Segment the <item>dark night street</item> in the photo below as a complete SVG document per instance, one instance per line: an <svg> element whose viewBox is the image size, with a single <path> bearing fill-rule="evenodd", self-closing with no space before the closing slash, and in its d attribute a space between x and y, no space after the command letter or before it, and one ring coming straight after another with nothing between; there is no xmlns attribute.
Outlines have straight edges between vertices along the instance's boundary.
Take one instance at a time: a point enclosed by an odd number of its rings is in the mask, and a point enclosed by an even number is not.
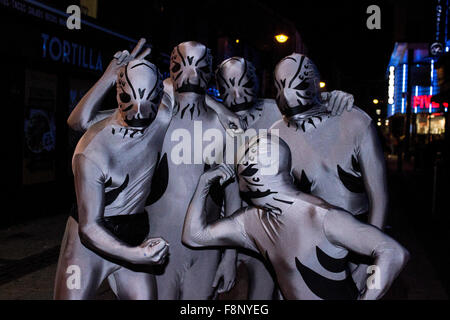
<svg viewBox="0 0 450 320"><path fill-rule="evenodd" d="M195 250L205 246L239 246L265 252L263 259L277 277L286 297L298 299L368 298L376 301L385 291L355 291L342 251L377 259L382 270L386 287L395 279L383 300L448 300L450 296L450 123L448 107L450 96L449 0L358 0L324 1L261 0L129 1L117 4L104 0L0 0L0 25L3 31L0 55L3 120L3 202L13 207L3 212L0 221L0 300L88 299L105 277L111 275L123 292L114 294L105 279L96 295L97 300L133 299L156 300L162 297L211 297L211 287L206 280L216 265L203 251L197 257ZM289 154L276 163L290 173L262 182L253 164L242 170L236 156L222 171L230 171L235 184L200 179L218 170L205 150L208 141L220 146L211 153L220 157L243 146L224 145L222 133L241 125L246 132L279 128ZM271 278L258 269L239 265L236 284L230 292L216 295L217 300L248 300L252 290L267 297L274 291ZM66 266L90 271L81 291L73 291L64 272L58 272L56 296L54 290L59 255ZM265 212L270 228L263 222L263 233L247 215L239 225L218 226L239 219L245 201L253 212ZM165 263L174 268L157 278L157 291L138 269ZM59 252L69 215L75 216L68 233L65 255ZM285 211L304 214L306 224L286 218ZM343 213L341 209L380 228L364 225ZM222 264L218 271L234 276L234 269ZM154 250L162 243L169 254L157 255ZM136 269L111 267L111 261L120 265L139 265ZM187 141L181 136L177 146L175 136L181 131L188 134ZM220 132L219 139L206 136L209 130ZM232 199L225 190L238 184ZM235 215L229 219L219 219L219 213ZM328 253L318 247L324 243L331 246ZM325 217L333 211L329 230ZM250 157L249 147L241 158ZM217 222L206 221L216 214ZM204 208L199 204L201 190ZM409 252L410 260L402 271ZM215 237L209 227L220 233Z"/></svg>
<svg viewBox="0 0 450 320"><path fill-rule="evenodd" d="M449 256L440 251L436 245L437 242L450 243L450 233L445 231L443 221L445 217L441 216L430 218L429 203L423 201L422 190L426 190L430 180L415 184L413 177L412 166L406 162L404 172L400 174L396 172L396 161L395 157L389 157L388 163L390 170L389 181L391 189L403 191L396 194L391 201L391 209L388 220L388 233L404 245L411 252L411 259L384 299L407 300L407 299L420 300L449 299L449 280L447 270L441 267L449 264ZM68 214L66 213L0 230L0 299L52 299L54 279L60 244L67 219ZM218 299L238 299L246 296L246 271L242 266L239 270L239 279L234 289L229 293L221 295ZM98 299L115 299L107 284L104 284L98 293ZM407 184L408 188L398 188ZM423 232L425 225L428 232ZM405 216L411 217L405 220Z"/></svg>

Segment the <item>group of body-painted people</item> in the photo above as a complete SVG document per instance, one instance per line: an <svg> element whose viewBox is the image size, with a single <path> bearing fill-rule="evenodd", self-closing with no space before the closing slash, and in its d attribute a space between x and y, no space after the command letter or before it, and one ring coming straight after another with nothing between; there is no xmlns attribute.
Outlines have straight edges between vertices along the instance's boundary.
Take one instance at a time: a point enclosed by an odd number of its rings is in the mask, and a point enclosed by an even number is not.
<svg viewBox="0 0 450 320"><path fill-rule="evenodd" d="M387 208L386 168L375 128L369 116L353 105L353 97L343 92L320 93L318 69L308 57L295 53L281 60L275 68L276 100L258 98L258 80L253 65L243 58L233 57L221 62L215 73L222 104L208 96L206 90L212 75L212 59L209 49L197 42L183 42L173 49L170 61L170 78L163 81L157 67L145 59L151 50L142 50L146 40L141 39L133 52L118 51L101 78L80 101L68 119L68 124L75 130L86 131L76 147L72 162L78 206L68 219L61 249L55 283L55 299L93 299L102 282L106 279L118 299L210 299L234 286L237 263L244 263L248 271L248 299L376 299L383 296L408 260L408 252L394 240L382 232ZM179 148L183 133L194 135L199 131L218 130L224 139L210 137L201 141L181 141L194 151ZM102 99L114 85L117 91L118 109L99 112ZM376 274L370 275L367 264L349 261L349 252L370 257ZM78 286L68 285L72 265L79 269ZM377 278L373 287L368 285L368 276ZM202 150L214 150L207 157ZM232 136L231 148L225 141Z"/></svg>

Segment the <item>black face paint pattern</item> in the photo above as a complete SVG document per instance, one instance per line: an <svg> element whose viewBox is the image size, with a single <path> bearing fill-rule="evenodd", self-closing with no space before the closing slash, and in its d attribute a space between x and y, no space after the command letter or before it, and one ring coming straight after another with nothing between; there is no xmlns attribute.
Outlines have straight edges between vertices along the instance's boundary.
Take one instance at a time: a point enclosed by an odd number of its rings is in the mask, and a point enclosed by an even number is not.
<svg viewBox="0 0 450 320"><path fill-rule="evenodd" d="M248 191L240 191L240 193L243 198L243 199L247 199L248 204L248 200L260 198L263 198L271 194L275 194L279 192L275 192L269 189L262 191L258 188L256 188L256 191L249 189ZM255 175L258 171L259 170L253 167L257 164L249 164L243 171L239 173L239 176L244 179L246 179L243 177L251 177ZM275 208L278 209L279 211L279 208Z"/></svg>
<svg viewBox="0 0 450 320"><path fill-rule="evenodd" d="M317 109L318 104L320 107L320 94L317 83L320 77L316 67L310 59L303 55L295 53L283 59L278 63L275 69L275 84L277 88L277 93L276 100L281 113L288 119L297 115L312 113L313 109ZM295 62L297 68L294 75L292 76L293 65L291 61Z"/></svg>
<svg viewBox="0 0 450 320"><path fill-rule="evenodd" d="M251 164L247 166L239 175L245 177L251 177L257 173L258 169L256 169L253 167L257 164Z"/></svg>
<svg viewBox="0 0 450 320"><path fill-rule="evenodd" d="M193 84L189 83L183 83L181 87L180 87L175 90L179 93L189 92L193 92L201 95L205 93L205 89L198 85Z"/></svg>
<svg viewBox="0 0 450 320"><path fill-rule="evenodd" d="M143 135L145 131L145 129L130 128L124 129L125 128L120 128L118 133L122 133L124 139L129 133L129 137L132 138L139 134L139 135ZM113 136L114 135L116 134L116 129L114 128L113 127L111 132Z"/></svg>
<svg viewBox="0 0 450 320"><path fill-rule="evenodd" d="M247 111L252 107L256 101L258 88L258 83L255 69L252 63L241 57L232 57L223 61L218 67L216 71L216 78L217 84L223 104L232 111L235 112Z"/></svg>
<svg viewBox="0 0 450 320"><path fill-rule="evenodd" d="M209 49L204 48L202 56L194 63L195 56L184 56L180 49L180 46L188 46L193 44L185 43L176 46L171 55L171 67L170 65L171 77L173 80L175 92L179 93L192 92L201 95L205 94L206 88L210 78L211 72L211 58ZM186 70L183 67L189 66L194 67L198 76L198 83L193 83L185 80L181 83L177 82ZM198 66L202 62L207 64L203 66Z"/></svg>
<svg viewBox="0 0 450 320"><path fill-rule="evenodd" d="M139 119L133 118L129 120L130 119L125 119L124 121L126 122L128 126L133 127L146 127L150 125L153 120L155 116L156 115L150 114L150 118L143 119Z"/></svg>
<svg viewBox="0 0 450 320"><path fill-rule="evenodd" d="M237 112L244 111L251 109L254 105L254 102L242 102L244 103L237 104L230 106L230 110L233 112Z"/></svg>
<svg viewBox="0 0 450 320"><path fill-rule="evenodd" d="M121 92L119 96L121 101L124 103L129 103L131 100L131 96L125 92Z"/></svg>
<svg viewBox="0 0 450 320"><path fill-rule="evenodd" d="M128 122L146 118L152 120L156 118L157 108L162 97L163 89L163 85L160 73L156 67L148 62L141 62L141 60L132 60L125 66L121 68L116 84L118 95L119 108L123 119L128 125L136 127L141 125L148 126L151 122L143 122L142 124L138 121L132 124ZM133 84L135 76L140 73L141 75L140 80L141 82Z"/></svg>

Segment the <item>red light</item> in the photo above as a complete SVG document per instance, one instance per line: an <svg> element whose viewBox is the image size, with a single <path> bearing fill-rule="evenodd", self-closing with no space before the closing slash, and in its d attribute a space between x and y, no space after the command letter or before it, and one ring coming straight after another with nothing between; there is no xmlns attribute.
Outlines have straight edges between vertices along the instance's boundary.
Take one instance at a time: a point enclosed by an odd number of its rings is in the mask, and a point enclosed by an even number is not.
<svg viewBox="0 0 450 320"><path fill-rule="evenodd" d="M432 108L438 108L440 107L439 103L431 102L431 95L423 95L419 96L414 96L413 99L413 107L416 108L429 108L429 107L431 103ZM448 103L443 103L444 107L448 107Z"/></svg>

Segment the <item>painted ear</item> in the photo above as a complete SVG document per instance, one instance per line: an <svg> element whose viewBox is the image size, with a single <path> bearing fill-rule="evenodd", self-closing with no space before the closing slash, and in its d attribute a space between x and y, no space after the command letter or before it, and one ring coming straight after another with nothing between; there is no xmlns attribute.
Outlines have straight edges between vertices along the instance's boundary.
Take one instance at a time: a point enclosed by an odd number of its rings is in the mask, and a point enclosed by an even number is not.
<svg viewBox="0 0 450 320"><path fill-rule="evenodd" d="M157 165L152 180L151 185L151 189L150 193L147 198L146 203L146 207L154 203L160 199L167 189L169 176L167 156L166 152L160 160L161 155L158 152Z"/></svg>

